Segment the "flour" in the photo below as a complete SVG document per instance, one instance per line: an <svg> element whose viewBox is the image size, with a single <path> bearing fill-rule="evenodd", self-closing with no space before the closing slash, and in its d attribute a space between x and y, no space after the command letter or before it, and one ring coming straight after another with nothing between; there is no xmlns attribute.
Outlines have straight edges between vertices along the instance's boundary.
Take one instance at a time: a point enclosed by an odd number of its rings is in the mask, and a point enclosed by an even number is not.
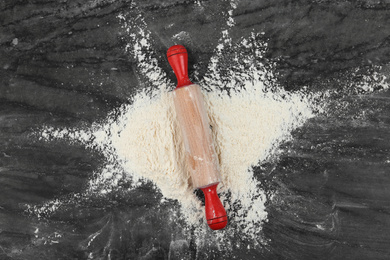
<svg viewBox="0 0 390 260"><path fill-rule="evenodd" d="M273 88L267 70L263 67L255 65L253 56L234 57L231 63L234 68L225 68L230 74L229 78L224 78L221 67L224 51L234 48L256 48L254 55L262 56L267 44L253 46L255 34L234 47L229 35L230 28L235 25L231 17L236 4L232 4L227 23L228 28L223 31L222 37L211 60L208 70L203 80L199 82L202 87L210 121L214 142L220 162L222 182L218 191L228 213L229 223L228 227L217 234L213 238L217 244L226 243L228 237L237 235L257 243L262 240L260 235L263 223L268 218L265 206L266 196L251 168L274 155L280 143L290 138L290 131L302 125L309 118L313 116L310 100L302 93L291 93ZM159 67L151 45L150 34L141 18L136 25L120 14L124 28L131 28L126 49L137 64L137 69L142 81L142 87L135 96L131 98L131 105L123 105L119 110L119 116L109 115L104 123L94 125L89 129L55 129L49 126L42 130L41 138L47 141L59 139L82 143L88 148L98 150L106 156L106 164L90 181L87 193L94 193L103 196L118 189L119 182L124 179L131 183L129 189L133 189L147 182L152 182L165 199L177 200L181 206L181 216L188 224L197 227L196 233L201 244L202 238L209 230L204 220L204 209L190 184L190 176L186 170L183 143L177 123L172 94L168 89L172 89L173 84ZM43 208L35 208L36 213L51 211Z"/></svg>

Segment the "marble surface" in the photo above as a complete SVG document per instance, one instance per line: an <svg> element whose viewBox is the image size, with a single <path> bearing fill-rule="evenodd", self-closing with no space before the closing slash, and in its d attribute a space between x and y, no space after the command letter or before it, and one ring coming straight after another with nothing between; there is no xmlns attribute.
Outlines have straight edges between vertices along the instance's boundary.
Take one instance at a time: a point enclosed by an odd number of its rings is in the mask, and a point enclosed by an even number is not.
<svg viewBox="0 0 390 260"><path fill-rule="evenodd" d="M38 218L27 214L25 205L38 205L54 199L82 192L95 171L105 162L102 155L79 144L70 144L66 141L46 142L33 137L32 133L43 124L55 127L82 127L104 119L110 111L127 102L143 81L136 71L136 61L125 52L127 32L118 18L119 14L142 17L150 34L159 65L173 81L174 77L165 58L165 52L173 43L185 44L190 52L190 75L201 79L224 30L228 29L227 21L231 3L227 1L148 1L110 0L78 1L2 0L0 7L0 259L89 259L91 252L104 259L390 259L390 90L378 90L368 93L349 92L344 87L354 81L357 67L362 75L370 75L379 65L381 74L390 75L390 2L385 0L334 1L318 0L235 1L237 7L232 14L235 24L229 31L233 44L253 33L261 33L269 45L266 54L258 62L274 62L277 81L288 91L302 90L304 86L314 92L329 90L336 95L329 103L331 113L323 114L311 119L302 127L294 131L292 140L282 145L283 153L274 161L266 161L254 170L266 193L277 195L267 204L268 220L263 226L264 239L268 241L267 247L248 248L244 245L229 252L210 247L198 249L194 240L182 238L181 225L167 226L164 221L169 218L168 208L179 207L175 202L160 205L161 194L148 185L127 193L118 191L113 197L83 199L46 217ZM90 236L99 229L104 234L92 242Z"/></svg>

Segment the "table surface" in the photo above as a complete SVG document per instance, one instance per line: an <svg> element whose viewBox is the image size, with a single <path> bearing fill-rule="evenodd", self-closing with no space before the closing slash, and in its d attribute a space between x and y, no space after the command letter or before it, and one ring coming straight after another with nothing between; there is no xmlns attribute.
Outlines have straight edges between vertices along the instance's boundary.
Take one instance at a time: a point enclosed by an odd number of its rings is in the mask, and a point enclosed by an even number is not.
<svg viewBox="0 0 390 260"><path fill-rule="evenodd" d="M390 259L390 92L384 84L371 78L376 73L388 76L390 71L390 2L385 0L337 1L302 0L249 1L141 1L119 0L70 1L4 0L0 3L0 231L0 259L91 259L91 254L100 259L194 259ZM305 91L309 93L330 93L326 113L320 113L292 132L292 139L282 144L276 159L261 162L253 171L269 199L266 204L268 216L262 227L264 245L250 247L247 241L236 238L239 246L229 250L215 248L211 245L198 246L195 234L183 238L179 225L165 225L170 209L179 207L175 201L161 204L161 194L149 183L128 194L117 193L101 198L80 199L67 207L39 217L27 213L26 206L40 205L83 193L88 182L106 161L102 154L81 144L61 140L45 142L32 134L44 124L56 128L86 127L105 119L110 112L129 102L128 98L145 85L144 75L137 66L137 60L126 51L130 33L139 33L139 28L149 32L152 53L170 80L175 81L165 57L166 49L179 42L189 49L190 77L202 80L212 55L228 30L232 46L255 34L257 41L268 43L264 55L256 60L259 64L270 64L280 88L290 91ZM368 78L369 90L357 91L351 87ZM171 241L182 241L187 246L173 254ZM226 58L220 66L226 65L233 50L226 49ZM120 14L132 23L125 26ZM102 234L94 241L97 230Z"/></svg>

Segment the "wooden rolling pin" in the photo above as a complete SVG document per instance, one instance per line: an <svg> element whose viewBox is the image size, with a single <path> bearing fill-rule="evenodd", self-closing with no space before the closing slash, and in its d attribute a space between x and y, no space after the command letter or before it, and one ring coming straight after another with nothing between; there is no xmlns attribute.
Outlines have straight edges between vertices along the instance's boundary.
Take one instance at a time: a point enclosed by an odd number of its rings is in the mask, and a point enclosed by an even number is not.
<svg viewBox="0 0 390 260"><path fill-rule="evenodd" d="M178 83L174 93L174 101L177 118L183 136L186 154L187 166L190 173L194 189L201 189L205 196L205 208L207 223L211 229L216 230L224 228L227 224L227 214L218 196L216 189L220 180L219 164L217 155L214 147L208 118L204 103L203 97L199 86L190 81L188 75L188 56L187 51L183 45L174 45L168 49L167 54L169 62L175 73Z"/></svg>

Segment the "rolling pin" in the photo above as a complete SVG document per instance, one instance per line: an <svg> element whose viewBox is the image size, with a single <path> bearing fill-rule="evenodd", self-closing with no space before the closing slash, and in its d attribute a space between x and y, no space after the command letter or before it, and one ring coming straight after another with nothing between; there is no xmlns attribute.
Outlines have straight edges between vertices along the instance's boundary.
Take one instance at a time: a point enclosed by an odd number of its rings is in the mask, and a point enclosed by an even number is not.
<svg viewBox="0 0 390 260"><path fill-rule="evenodd" d="M174 45L168 49L167 54L168 60L176 76L178 84L173 92L174 103L178 122L183 138L185 149L187 168L190 173L192 184L194 189L201 189L205 197L205 210L207 222L210 228L214 230L223 229L227 224L227 214L217 194L217 185L221 182L218 158L213 143L211 131L203 97L199 86L191 82L188 76L188 56L187 51L183 45Z"/></svg>

